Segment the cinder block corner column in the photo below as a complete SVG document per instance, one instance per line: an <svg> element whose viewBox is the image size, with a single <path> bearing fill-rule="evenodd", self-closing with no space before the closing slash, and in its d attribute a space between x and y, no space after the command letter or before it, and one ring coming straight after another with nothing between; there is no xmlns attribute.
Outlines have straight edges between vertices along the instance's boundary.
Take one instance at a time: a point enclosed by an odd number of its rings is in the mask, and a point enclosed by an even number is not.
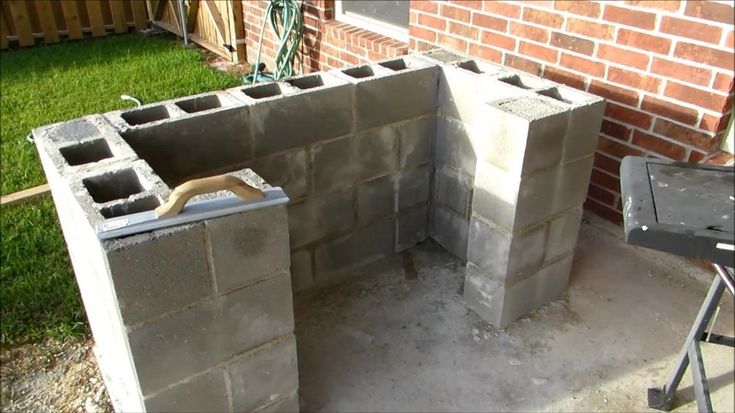
<svg viewBox="0 0 735 413"><path fill-rule="evenodd" d="M131 354L146 411L250 411L274 409L278 411L298 411L298 374L293 312L287 213L285 203L260 208L170 229L157 231L151 236L138 237L144 242L116 241L108 245L107 258L126 330Z"/></svg>
<svg viewBox="0 0 735 413"><path fill-rule="evenodd" d="M534 309L563 295L567 285L584 201L592 165L594 148L604 103L599 99L579 105L536 94L505 99L479 106L472 138L478 157L470 223L464 294L465 303L491 324L503 328ZM579 111L588 111L587 116L577 116ZM592 123L581 124L591 118Z"/></svg>

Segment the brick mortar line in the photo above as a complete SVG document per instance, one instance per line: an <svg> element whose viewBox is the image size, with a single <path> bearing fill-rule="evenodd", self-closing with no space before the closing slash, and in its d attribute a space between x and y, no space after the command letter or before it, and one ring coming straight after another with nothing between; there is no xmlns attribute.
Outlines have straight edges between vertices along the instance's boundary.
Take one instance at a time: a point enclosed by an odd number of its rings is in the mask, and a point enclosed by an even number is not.
<svg viewBox="0 0 735 413"><path fill-rule="evenodd" d="M650 149L639 146L632 142L632 133L630 141L624 141L601 132L600 135L615 142L631 148L636 149L647 154L663 157L669 159L673 159L665 155ZM666 139L661 139L670 143L683 148L686 150L707 153L707 151L681 142L673 142L668 138ZM609 153L600 151L599 153L617 160L623 160ZM652 133L648 133L648 131L643 132L659 138L662 136Z"/></svg>

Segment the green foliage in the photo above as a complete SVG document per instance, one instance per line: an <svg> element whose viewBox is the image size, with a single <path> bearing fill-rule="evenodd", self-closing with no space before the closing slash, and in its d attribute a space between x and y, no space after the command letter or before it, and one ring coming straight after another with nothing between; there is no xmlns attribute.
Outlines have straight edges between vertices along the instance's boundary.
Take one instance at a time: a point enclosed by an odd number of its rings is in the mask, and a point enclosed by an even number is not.
<svg viewBox="0 0 735 413"><path fill-rule="evenodd" d="M0 53L0 189L6 194L42 184L45 180L35 149L26 139L32 128L96 113L131 107L132 102L120 100L120 95L127 94L139 98L145 103L235 86L240 83L240 79L213 69L202 63L202 54L166 39L128 35L74 42ZM85 317L53 205L49 197L43 201L2 208L0 212L0 310L2 318L0 343L7 344L80 334L85 330Z"/></svg>

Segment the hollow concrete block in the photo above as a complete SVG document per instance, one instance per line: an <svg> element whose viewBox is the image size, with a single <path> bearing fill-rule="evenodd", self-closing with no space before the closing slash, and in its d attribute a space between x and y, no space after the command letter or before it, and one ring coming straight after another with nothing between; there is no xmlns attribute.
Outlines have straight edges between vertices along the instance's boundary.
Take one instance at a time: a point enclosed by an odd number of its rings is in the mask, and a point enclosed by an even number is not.
<svg viewBox="0 0 735 413"><path fill-rule="evenodd" d="M549 232L544 261L550 261L557 257L562 255L574 249L576 245L580 227L583 209L578 207L554 219L549 225Z"/></svg>
<svg viewBox="0 0 735 413"><path fill-rule="evenodd" d="M437 242L449 252L463 262L467 260L467 253L469 230L469 221L447 209L436 205L432 205L430 213L430 234Z"/></svg>
<svg viewBox="0 0 735 413"><path fill-rule="evenodd" d="M507 100L501 100L478 107L478 118L473 131L477 150L481 151L480 157L494 165L515 175L526 177L537 171L559 164L561 158L568 121L569 111L561 105L550 99L543 99L539 97L529 96Z"/></svg>
<svg viewBox="0 0 735 413"><path fill-rule="evenodd" d="M366 65L331 71L340 77L354 84L355 92L356 130L364 130L375 127L395 123L435 112L436 107L435 98L438 73L437 67L415 59L408 62L413 66L401 71L394 71L383 68L378 65Z"/></svg>
<svg viewBox="0 0 735 413"><path fill-rule="evenodd" d="M130 237L123 242L110 244L112 248L107 252L107 259L117 296L118 303L124 324L129 326L189 305L209 297L212 293L207 254L204 239L204 223L198 223L173 230L164 229L156 231L150 235L146 234Z"/></svg>
<svg viewBox="0 0 735 413"><path fill-rule="evenodd" d="M229 364L228 369L232 392L232 403L233 411L245 412L254 410L269 405L272 401L293 395L298 389L298 369L295 337L291 334L241 357Z"/></svg>
<svg viewBox="0 0 735 413"><path fill-rule="evenodd" d="M259 157L285 150L296 148L348 134L353 130L353 86L326 73L319 73L324 84L306 89L290 87L286 88L284 83L279 83L279 98L270 99L258 99L250 105L252 115L255 157Z"/></svg>
<svg viewBox="0 0 735 413"><path fill-rule="evenodd" d="M139 326L128 333L130 347L142 392L144 396L160 391L169 385L185 379L197 373L216 366L238 354L293 331L294 327L291 281L287 272L274 277L231 292L200 304Z"/></svg>
<svg viewBox="0 0 735 413"><path fill-rule="evenodd" d="M288 228L286 208L283 204L275 207L264 208L205 221L211 255L211 263L217 290L221 292L230 290L280 272L289 271L289 255Z"/></svg>
<svg viewBox="0 0 735 413"><path fill-rule="evenodd" d="M430 183L430 169L428 165L426 165L410 170L402 170L399 179L398 202L399 209L401 209L419 204L427 203L429 201Z"/></svg>
<svg viewBox="0 0 735 413"><path fill-rule="evenodd" d="M311 252L308 250L300 250L295 252L291 256L291 266L292 288L293 292L296 293L306 290L314 285L314 278L312 272L312 261Z"/></svg>
<svg viewBox="0 0 735 413"><path fill-rule="evenodd" d="M352 188L347 190L337 191L321 196L310 197L305 200L288 206L290 243L293 248L298 247L339 232L352 226L355 219Z"/></svg>
<svg viewBox="0 0 735 413"><path fill-rule="evenodd" d="M435 170L434 177L434 182L433 201L445 206L460 215L469 218L468 213L468 208L472 190L472 183L471 178L447 168L443 167Z"/></svg>
<svg viewBox="0 0 735 413"><path fill-rule="evenodd" d="M204 412L221 412L229 410L227 390L225 379L225 371L221 368L216 368L186 380L151 396L145 399L146 412L158 412L165 413L177 411Z"/></svg>
<svg viewBox="0 0 735 413"><path fill-rule="evenodd" d="M503 75L507 76L509 72L500 66L472 60L459 62L449 65L443 65L439 79L437 95L438 105L437 111L441 116L453 118L466 123L473 123L476 106L496 96L497 86L492 80ZM518 94L526 92L518 89ZM492 85L496 86L494 91Z"/></svg>
<svg viewBox="0 0 735 413"><path fill-rule="evenodd" d="M377 259L388 255L394 252L394 233L395 219L387 219L375 223L344 236L320 245L315 249L316 275L317 282L348 270L373 261Z"/></svg>
<svg viewBox="0 0 735 413"><path fill-rule="evenodd" d="M473 176L475 172L478 157L471 138L471 127L459 121L437 117L434 157L434 164L436 168L447 167L464 173L469 176Z"/></svg>
<svg viewBox="0 0 735 413"><path fill-rule="evenodd" d="M572 261L571 255L567 255L547 265L536 272L512 285L508 286L502 281L489 276L477 267L469 263L466 268L466 276L463 297L466 305L491 324L499 328L504 328L523 316L547 303L562 297L567 287Z"/></svg>
<svg viewBox="0 0 735 413"><path fill-rule="evenodd" d="M540 268L544 260L547 234L547 225L542 225L521 233L509 233L500 228L473 216L470 221L468 249L467 259L483 271L506 283L511 283L520 276L530 273Z"/></svg>
<svg viewBox="0 0 735 413"><path fill-rule="evenodd" d="M303 198L307 192L307 158L305 149L300 148L291 151L283 152L269 156L258 158L251 162L248 166L267 181L271 186L281 186L291 200L297 200Z"/></svg>
<svg viewBox="0 0 735 413"><path fill-rule="evenodd" d="M386 176L364 182L357 187L357 205L358 219L361 224L364 224L379 218L394 214L395 210L396 190L395 192L396 182L395 177L391 175Z"/></svg>
<svg viewBox="0 0 735 413"><path fill-rule="evenodd" d="M403 211L398 215L397 222L396 252L402 251L411 247L425 240L427 236L428 216L428 206L420 206L422 207L408 209Z"/></svg>
<svg viewBox="0 0 735 413"><path fill-rule="evenodd" d="M570 110L569 119L562 158L564 162L591 155L595 151L600 130L605 103L602 98L560 85L536 93L559 101Z"/></svg>
<svg viewBox="0 0 735 413"><path fill-rule="evenodd" d="M430 115L425 117L399 124L394 126L397 131L399 143L400 160L399 161L399 168L407 168L417 166L429 162L431 158L431 146L436 126L435 116Z"/></svg>

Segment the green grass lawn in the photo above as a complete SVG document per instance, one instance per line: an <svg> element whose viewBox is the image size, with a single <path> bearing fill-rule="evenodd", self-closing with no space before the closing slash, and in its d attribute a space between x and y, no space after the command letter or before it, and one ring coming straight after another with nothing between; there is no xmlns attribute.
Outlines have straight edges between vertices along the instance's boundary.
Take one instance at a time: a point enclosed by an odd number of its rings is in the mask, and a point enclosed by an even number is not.
<svg viewBox="0 0 735 413"><path fill-rule="evenodd" d="M6 194L45 183L45 179L34 146L25 139L32 128L89 114L109 111L132 106L131 102L121 100L120 95L129 94L147 103L206 91L231 87L240 83L240 79L210 68L202 63L202 55L197 51L184 48L171 40L133 35L125 35L0 53L0 189ZM60 338L85 332L86 320L52 202L47 196L44 200L16 206L4 207L0 210L0 309L2 318L0 343L6 345L50 337Z"/></svg>

